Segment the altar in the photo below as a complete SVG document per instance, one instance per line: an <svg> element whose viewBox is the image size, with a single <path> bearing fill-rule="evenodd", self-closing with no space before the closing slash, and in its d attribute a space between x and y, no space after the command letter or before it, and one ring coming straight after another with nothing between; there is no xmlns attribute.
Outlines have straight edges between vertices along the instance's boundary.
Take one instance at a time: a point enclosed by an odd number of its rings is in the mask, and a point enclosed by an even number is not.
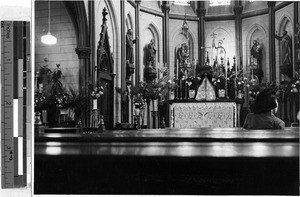
<svg viewBox="0 0 300 197"><path fill-rule="evenodd" d="M170 127L175 128L228 128L239 127L241 100L237 99L218 99L214 101L199 101L188 99L184 100L173 100L170 104Z"/></svg>

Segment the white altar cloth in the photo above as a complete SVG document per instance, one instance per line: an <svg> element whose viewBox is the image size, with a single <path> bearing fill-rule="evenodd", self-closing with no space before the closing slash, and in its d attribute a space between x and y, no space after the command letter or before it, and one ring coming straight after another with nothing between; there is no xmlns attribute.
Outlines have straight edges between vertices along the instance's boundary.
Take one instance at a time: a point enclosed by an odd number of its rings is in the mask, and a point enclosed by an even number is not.
<svg viewBox="0 0 300 197"><path fill-rule="evenodd" d="M170 127L177 128L202 128L206 127L215 128L228 128L237 126L237 104L234 102L221 102L215 101L213 102L173 102L170 106Z"/></svg>

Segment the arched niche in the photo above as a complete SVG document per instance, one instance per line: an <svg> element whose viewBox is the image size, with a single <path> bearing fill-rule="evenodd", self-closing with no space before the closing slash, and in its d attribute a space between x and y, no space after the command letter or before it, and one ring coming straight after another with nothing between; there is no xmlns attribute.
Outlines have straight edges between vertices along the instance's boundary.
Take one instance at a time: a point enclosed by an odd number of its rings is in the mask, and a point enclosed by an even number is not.
<svg viewBox="0 0 300 197"><path fill-rule="evenodd" d="M88 94L88 92L84 90L89 85L90 81L86 79L91 77L89 71L89 61L91 52L89 34L89 29L87 17L87 14L84 3L83 1L65 1L63 2L72 20L72 21L75 31L77 43L77 47L75 49L74 53L76 52L78 56L79 62L79 91Z"/></svg>
<svg viewBox="0 0 300 197"><path fill-rule="evenodd" d="M192 64L193 59L194 60L197 59L196 55L197 51L195 42L196 38L194 34L189 30L187 30L186 34L184 33L183 32L181 27L178 27L176 31L175 30L172 36L171 34L170 45L170 75L173 76L175 72L176 65L177 59L177 51L181 46L184 43L188 43L189 45L189 59Z"/></svg>
<svg viewBox="0 0 300 197"><path fill-rule="evenodd" d="M157 68L157 64L160 62L161 44L161 38L158 29L155 24L151 23L142 31L142 35L143 39L141 40L140 41L140 45L142 49L142 58L143 68L140 69L141 75L139 76L143 76L143 72L145 67L146 67L146 53L147 47L151 40L152 39L153 39L155 44L156 50L156 56L155 60L156 60L155 64Z"/></svg>
<svg viewBox="0 0 300 197"><path fill-rule="evenodd" d="M217 53L217 47L220 46L224 48L226 53L225 52L224 59L224 64L228 64L227 63L229 57L229 62L231 67L233 64L233 57L236 56L235 51L235 44L234 33L229 29L224 26L218 26L211 30L207 35L205 39L205 47L200 49L205 51L205 60L207 56L208 53L208 56L211 66L216 58L216 57L220 59L219 55ZM220 62L219 62L217 63L222 63Z"/></svg>
<svg viewBox="0 0 300 197"><path fill-rule="evenodd" d="M251 48L253 45L254 40L258 41L259 45L261 46L262 54L262 69L264 76L261 81L264 82L270 81L270 67L268 63L268 52L267 54L268 44L267 33L265 29L259 24L256 23L249 27L247 36L246 37L246 60L245 69L246 71L244 75L251 74L250 68L251 58Z"/></svg>
<svg viewBox="0 0 300 197"><path fill-rule="evenodd" d="M295 66L293 58L293 48L294 44L293 33L294 32L293 23L290 17L284 14L281 17L278 24L278 28L276 31L276 33L280 36L282 36L284 30L288 32L287 33L292 41L291 42L290 52L290 56L292 64L290 69L292 69L294 75L294 70L295 70L294 66ZM283 55L282 46L280 40L276 40L276 76L277 80L281 81L284 80L282 75L281 73L283 58L282 59Z"/></svg>
<svg viewBox="0 0 300 197"><path fill-rule="evenodd" d="M125 20L126 26L126 31L127 33L128 29L132 29L133 31L134 25L133 27L132 16L130 12L129 12L126 17L126 22Z"/></svg>

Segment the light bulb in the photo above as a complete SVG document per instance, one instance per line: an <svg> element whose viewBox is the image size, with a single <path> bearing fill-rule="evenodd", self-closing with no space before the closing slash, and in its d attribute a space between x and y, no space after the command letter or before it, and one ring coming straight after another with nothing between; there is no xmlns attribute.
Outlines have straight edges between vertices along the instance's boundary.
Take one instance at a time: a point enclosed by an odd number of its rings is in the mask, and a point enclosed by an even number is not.
<svg viewBox="0 0 300 197"><path fill-rule="evenodd" d="M41 37L41 42L48 45L52 45L56 44L57 40L58 39L54 36L50 34L52 33L48 32L47 34Z"/></svg>

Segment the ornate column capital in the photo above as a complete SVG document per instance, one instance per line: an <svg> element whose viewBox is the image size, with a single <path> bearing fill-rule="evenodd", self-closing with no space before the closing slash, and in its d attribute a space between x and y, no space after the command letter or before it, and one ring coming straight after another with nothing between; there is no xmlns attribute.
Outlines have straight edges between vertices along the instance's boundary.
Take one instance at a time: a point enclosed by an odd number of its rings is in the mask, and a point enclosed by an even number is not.
<svg viewBox="0 0 300 197"><path fill-rule="evenodd" d="M243 10L243 6L239 5L235 5L234 8L234 13L237 15L241 15Z"/></svg>
<svg viewBox="0 0 300 197"><path fill-rule="evenodd" d="M197 11L199 17L204 17L206 13L206 9L204 8L198 8Z"/></svg>
<svg viewBox="0 0 300 197"><path fill-rule="evenodd" d="M78 56L79 59L87 59L89 58L91 53L91 49L88 47L79 47L75 48L75 51Z"/></svg>
<svg viewBox="0 0 300 197"><path fill-rule="evenodd" d="M161 7L164 13L165 12L169 12L170 10L170 6L165 0L162 5L161 6Z"/></svg>
<svg viewBox="0 0 300 197"><path fill-rule="evenodd" d="M273 1L269 1L268 2L267 1L268 7L274 7L276 4L277 3Z"/></svg>

